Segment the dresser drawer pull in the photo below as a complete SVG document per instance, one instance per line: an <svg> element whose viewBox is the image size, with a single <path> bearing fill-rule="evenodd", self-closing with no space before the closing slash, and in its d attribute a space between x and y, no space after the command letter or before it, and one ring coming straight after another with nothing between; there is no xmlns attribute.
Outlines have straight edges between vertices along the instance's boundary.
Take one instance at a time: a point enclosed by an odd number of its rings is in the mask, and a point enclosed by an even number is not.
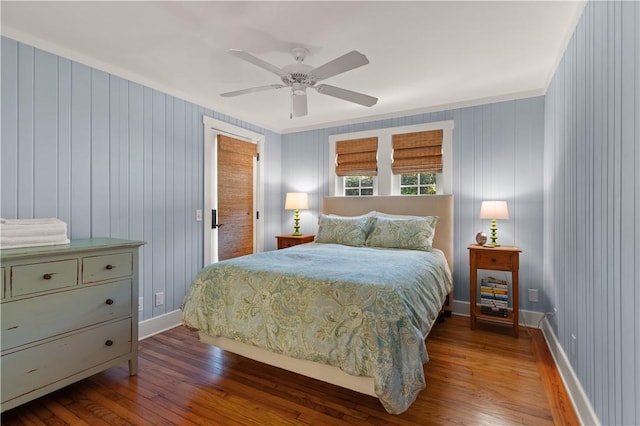
<svg viewBox="0 0 640 426"><path fill-rule="evenodd" d="M115 268L115 266L109 264L104 267L108 270L111 270Z"/></svg>
<svg viewBox="0 0 640 426"><path fill-rule="evenodd" d="M109 339L109 341L108 339L105 343L105 345L109 347L113 345L114 342L113 341Z"/></svg>
<svg viewBox="0 0 640 426"><path fill-rule="evenodd" d="M114 303L113 299L110 298L108 299L104 302L108 305L112 305Z"/></svg>
<svg viewBox="0 0 640 426"><path fill-rule="evenodd" d="M497 261L497 259L495 258L491 258L491 262L494 263L498 262Z"/></svg>
<svg viewBox="0 0 640 426"><path fill-rule="evenodd" d="M47 273L43 275L43 279L45 280L49 280L53 278L54 273Z"/></svg>

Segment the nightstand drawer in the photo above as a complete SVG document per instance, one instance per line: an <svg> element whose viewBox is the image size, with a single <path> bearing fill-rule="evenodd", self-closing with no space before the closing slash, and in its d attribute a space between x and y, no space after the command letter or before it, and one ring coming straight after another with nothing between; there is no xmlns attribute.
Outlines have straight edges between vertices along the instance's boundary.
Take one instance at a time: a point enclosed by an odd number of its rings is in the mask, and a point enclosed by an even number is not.
<svg viewBox="0 0 640 426"><path fill-rule="evenodd" d="M133 259L131 253L118 253L120 254L105 255L83 258L83 264L82 283L88 283L107 280L132 275L132 269Z"/></svg>
<svg viewBox="0 0 640 426"><path fill-rule="evenodd" d="M314 235L302 235L298 236L288 235L282 235L276 236L277 242L277 248L282 249L291 247L302 244L313 242L315 237Z"/></svg>
<svg viewBox="0 0 640 426"><path fill-rule="evenodd" d="M477 253L476 258L476 267L479 269L487 269L508 270L512 270L512 254L507 252L499 252L497 251L492 253L482 252Z"/></svg>
<svg viewBox="0 0 640 426"><path fill-rule="evenodd" d="M11 267L11 295L15 297L28 294L42 292L77 285L78 279L78 274L77 259L72 259L68 260L64 260L16 266Z"/></svg>

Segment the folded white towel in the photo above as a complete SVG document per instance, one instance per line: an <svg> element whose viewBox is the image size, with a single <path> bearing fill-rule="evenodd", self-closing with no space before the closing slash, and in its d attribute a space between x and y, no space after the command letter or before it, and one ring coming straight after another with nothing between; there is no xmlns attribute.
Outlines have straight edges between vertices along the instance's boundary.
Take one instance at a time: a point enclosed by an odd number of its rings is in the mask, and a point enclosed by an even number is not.
<svg viewBox="0 0 640 426"><path fill-rule="evenodd" d="M0 236L13 237L26 236L51 235L67 235L67 224L62 222L43 225L14 225L0 224Z"/></svg>
<svg viewBox="0 0 640 426"><path fill-rule="evenodd" d="M56 218L38 218L34 219L0 219L0 248L9 248L28 247L44 245L68 244L69 240L67 236L67 224Z"/></svg>
<svg viewBox="0 0 640 426"><path fill-rule="evenodd" d="M67 237L66 239L52 242L44 242L46 243L41 242L31 243L19 242L16 244L12 244L4 241L0 241L0 249L22 248L25 247L47 246L56 245L69 244L70 241Z"/></svg>
<svg viewBox="0 0 640 426"><path fill-rule="evenodd" d="M60 223L66 223L56 218L35 218L33 219L0 219L0 223L8 225L40 225Z"/></svg>
<svg viewBox="0 0 640 426"><path fill-rule="evenodd" d="M67 235L59 234L57 235L42 235L30 236L8 237L0 234L0 245L4 245L6 243L12 245L22 242L29 244L41 242L46 243L54 242L58 242L66 239Z"/></svg>

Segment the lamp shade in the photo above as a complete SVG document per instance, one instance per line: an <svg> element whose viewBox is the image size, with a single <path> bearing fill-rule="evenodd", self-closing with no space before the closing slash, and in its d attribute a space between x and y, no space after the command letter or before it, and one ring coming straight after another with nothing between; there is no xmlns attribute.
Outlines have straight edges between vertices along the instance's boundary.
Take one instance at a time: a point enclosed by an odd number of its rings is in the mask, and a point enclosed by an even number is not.
<svg viewBox="0 0 640 426"><path fill-rule="evenodd" d="M480 219L509 219L508 207L506 201L483 201L481 205L480 214Z"/></svg>
<svg viewBox="0 0 640 426"><path fill-rule="evenodd" d="M291 192L286 194L285 210L292 210L307 209L309 208L308 203L308 193L297 193Z"/></svg>

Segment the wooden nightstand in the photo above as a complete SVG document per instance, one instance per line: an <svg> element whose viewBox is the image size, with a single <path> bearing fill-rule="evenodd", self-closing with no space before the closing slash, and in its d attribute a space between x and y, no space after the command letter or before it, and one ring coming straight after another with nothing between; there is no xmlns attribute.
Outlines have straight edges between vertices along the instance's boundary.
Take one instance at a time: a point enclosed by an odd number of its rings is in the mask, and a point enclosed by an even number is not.
<svg viewBox="0 0 640 426"><path fill-rule="evenodd" d="M308 243L313 241L315 237L314 235L302 235L298 236L290 235L280 235L275 237L277 240L277 248L282 249L294 246L296 245Z"/></svg>
<svg viewBox="0 0 640 426"><path fill-rule="evenodd" d="M519 317L518 313L519 299L518 277L520 248L513 246L501 246L493 248L476 245L468 246L470 257L470 306L471 328L474 329L478 320L508 324L512 326L514 337L518 337L519 329ZM478 270L506 271L511 273L511 281L499 279L490 279L491 275L483 276L479 285ZM480 290L480 297L477 295Z"/></svg>

